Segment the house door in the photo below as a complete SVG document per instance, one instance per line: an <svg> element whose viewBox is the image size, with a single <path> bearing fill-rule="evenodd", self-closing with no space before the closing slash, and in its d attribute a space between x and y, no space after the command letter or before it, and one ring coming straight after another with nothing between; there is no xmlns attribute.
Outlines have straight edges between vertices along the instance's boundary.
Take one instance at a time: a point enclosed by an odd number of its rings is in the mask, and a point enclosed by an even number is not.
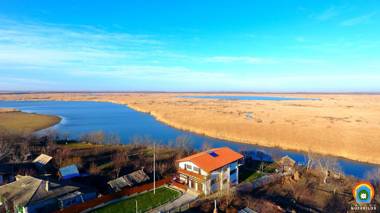
<svg viewBox="0 0 380 213"><path fill-rule="evenodd" d="M197 191L202 191L202 184L201 183L197 183Z"/></svg>

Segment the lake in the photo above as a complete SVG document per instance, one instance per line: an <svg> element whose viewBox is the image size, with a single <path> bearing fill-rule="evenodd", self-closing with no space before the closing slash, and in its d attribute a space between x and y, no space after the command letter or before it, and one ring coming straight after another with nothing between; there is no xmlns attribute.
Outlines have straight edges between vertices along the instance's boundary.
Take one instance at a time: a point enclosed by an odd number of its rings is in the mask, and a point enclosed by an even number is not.
<svg viewBox="0 0 380 213"><path fill-rule="evenodd" d="M253 145L243 144L222 140L212 138L176 129L158 121L153 117L146 113L138 112L124 105L100 102L80 102L58 101L0 101L0 107L16 108L23 111L44 114L61 116L62 120L61 123L53 127L61 133L69 133L70 138L77 138L86 133L97 131L102 131L119 135L123 143L128 143L135 137L149 137L163 144L167 144L180 136L188 136L191 140L191 146L196 149L200 149L205 141L212 147L218 147L227 146L237 151L248 150L261 151L270 155L288 155L294 159L299 163L304 163L306 159L304 153L292 151L287 151L277 148L269 148ZM366 173L378 167L378 165L369 164L338 158L338 162L345 174L354 176L360 178L364 178Z"/></svg>
<svg viewBox="0 0 380 213"><path fill-rule="evenodd" d="M194 98L209 99L228 100L249 100L268 101L283 101L302 100L319 100L321 99L311 98L297 98L283 97L265 96L238 96L233 95L229 96L181 96L179 97L188 98Z"/></svg>

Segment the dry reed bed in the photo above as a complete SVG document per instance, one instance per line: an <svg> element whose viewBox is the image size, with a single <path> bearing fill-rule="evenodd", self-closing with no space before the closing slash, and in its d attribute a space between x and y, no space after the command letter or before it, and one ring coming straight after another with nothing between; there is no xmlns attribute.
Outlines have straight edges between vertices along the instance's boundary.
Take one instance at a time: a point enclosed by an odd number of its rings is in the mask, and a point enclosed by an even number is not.
<svg viewBox="0 0 380 213"><path fill-rule="evenodd" d="M0 108L0 113L13 112L17 112L18 110L17 109L9 108Z"/></svg>
<svg viewBox="0 0 380 213"><path fill-rule="evenodd" d="M282 148L303 151L309 151L343 157L355 160L380 164L380 114L380 95L304 94L253 94L257 95L314 98L320 98L320 101L301 100L293 101L235 101L179 98L184 94L155 93L105 93L101 94L65 93L45 94L0 95L0 99L17 100L55 100L78 101L82 100L95 101L103 101L127 105L132 108L139 111L149 113L158 120L177 128L222 139L245 143L255 144L272 147L278 146ZM199 94L185 94L186 95L201 95Z"/></svg>
<svg viewBox="0 0 380 213"><path fill-rule="evenodd" d="M6 131L10 133L24 134L29 134L36 131L50 127L60 122L60 118L55 116L35 114L33 113L27 113L15 110L7 111L0 114L0 131Z"/></svg>

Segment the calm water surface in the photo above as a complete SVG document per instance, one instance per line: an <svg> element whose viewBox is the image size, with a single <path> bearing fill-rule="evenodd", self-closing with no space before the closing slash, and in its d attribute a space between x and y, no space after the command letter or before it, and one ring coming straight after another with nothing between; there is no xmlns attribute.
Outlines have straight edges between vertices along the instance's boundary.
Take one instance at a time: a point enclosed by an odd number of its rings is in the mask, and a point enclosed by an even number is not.
<svg viewBox="0 0 380 213"><path fill-rule="evenodd" d="M190 137L192 146L197 149L201 148L204 142L206 142L213 147L218 147L227 146L237 151L246 150L262 151L270 155L288 155L300 163L305 163L304 153L290 151L286 151L276 148L268 148L252 145L236 143L207 137L183 131L173 128L158 121L148 114L135 111L126 106L111 103L93 102L76 102L54 101L0 101L0 108L5 107L16 108L23 111L51 115L57 115L62 117L62 122L54 127L61 133L69 133L70 137L77 138L86 133L96 131L102 131L119 135L123 143L129 143L135 137L146 136L159 141L164 144L168 144L170 141L174 141L177 137L186 135ZM359 178L364 178L367 172L375 169L377 165L366 164L339 158L337 159L345 174L355 176Z"/></svg>

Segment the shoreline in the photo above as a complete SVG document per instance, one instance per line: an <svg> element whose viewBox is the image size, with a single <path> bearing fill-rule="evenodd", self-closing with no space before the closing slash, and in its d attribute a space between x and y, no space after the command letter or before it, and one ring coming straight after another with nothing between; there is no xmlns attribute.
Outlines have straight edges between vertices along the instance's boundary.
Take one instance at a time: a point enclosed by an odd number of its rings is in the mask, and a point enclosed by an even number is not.
<svg viewBox="0 0 380 213"><path fill-rule="evenodd" d="M183 131L187 131L195 134L202 135L208 137L233 143L237 143L244 144L260 146L268 148L275 148L280 149L286 151L296 152L301 153L307 155L307 154L309 150L296 149L283 147L278 145L272 146L267 145L258 143L253 143L248 141L236 140L229 138L218 137L211 135L208 134L202 131L198 131L193 129L184 127L180 125L177 125L176 123L163 118L156 113L141 109L141 108L134 106L133 106L126 104L114 102L110 103L125 105L130 108L139 112L146 113L150 115L156 119L156 120L172 127ZM342 159L354 162L364 163L369 165L380 166L380 163L358 160L360 159L355 159L349 158L344 156L334 155L327 153L312 152L312 153L321 155L326 156Z"/></svg>
<svg viewBox="0 0 380 213"><path fill-rule="evenodd" d="M66 121L64 117L59 115L54 115L54 116L59 118L59 121L56 123L50 126L46 127L45 128L34 131L33 134L37 134L37 135L44 132L44 131L48 131L49 129L53 129L60 125L65 123L65 121ZM48 115L51 116L53 115Z"/></svg>
<svg viewBox="0 0 380 213"><path fill-rule="evenodd" d="M116 104L130 108L135 111L147 114L153 117L157 121L176 129L188 132L207 137L214 139L221 140L231 143L235 143L251 145L260 146L266 148L280 149L285 151L294 152L307 155L308 151L298 149L286 148L277 145L273 146L263 145L263 144L247 142L237 141L225 138L216 137L206 134L201 131L197 132L190 129L184 128L176 125L170 121L164 119L156 113L145 110L135 106L132 106L128 104L116 101L108 100L55 100L47 99L45 100L30 100L33 101L69 101L82 102L80 101L89 102L99 102ZM317 154L329 157L331 157L347 161L351 161L354 163L363 163L369 165L376 166L380 167L380 163L376 163L365 161L357 160L341 156L329 154L320 153L312 152L313 154ZM60 122L52 126L45 129L48 129L60 124ZM65 117L61 117L64 118L60 121L63 121ZM38 131L44 131L44 129ZM57 116L60 117L62 116Z"/></svg>
<svg viewBox="0 0 380 213"><path fill-rule="evenodd" d="M39 131L50 128L60 123L62 119L59 116L53 115L40 114L36 113L23 111L18 109L14 109L10 110L8 109L4 111L4 108L0 108L0 115L5 114L10 117L3 118L3 119L10 120L10 119L14 122L16 121L17 124L13 123L11 125L5 124L0 124L6 131L13 132L27 132L31 134L33 134ZM29 123L25 124L22 122L24 122L29 119L33 119L28 121L26 122L30 122L35 121L34 119L40 119L37 122L32 125ZM17 120L17 119L21 119L22 120ZM16 128L20 128L21 129L16 129Z"/></svg>
<svg viewBox="0 0 380 213"><path fill-rule="evenodd" d="M299 143L288 143L289 138L286 138L292 130L288 126L285 130L280 126L281 133L276 137L285 140L269 141L262 137L254 138L258 132L255 129L240 131L242 133L249 133L238 137L239 131L232 134L227 134L234 129L227 129L218 133L218 126L212 126L209 121L206 125L210 128L202 129L202 126L198 127L194 127L199 121L199 114L193 115L200 111L195 111L188 105L183 106L180 102L185 102L193 104L196 102L177 97L177 93L173 94L90 94L70 94L68 93L63 96L62 94L42 94L44 95L31 94L27 96L13 95L5 99L11 100L50 101L85 101L106 102L125 105L137 111L149 114L159 121L174 128L217 139L229 141L234 143L249 144L272 148L277 148L285 150L306 153L310 152L360 162L376 165L380 165L380 160L376 155L369 155L377 150L367 149L378 139L377 128L368 129L373 135L375 130L376 138L366 137L371 138L368 142L364 138L361 142L351 144L345 140L352 134L363 134L362 131L368 131L366 126L361 127L364 130L355 131L355 129L346 129L345 138L341 138L337 138L337 143L324 148L325 145L329 145L328 141L323 141L325 137L322 129L322 134L314 134L310 140L302 140L302 138L297 138ZM208 107L212 104L217 104L222 105L228 103L232 108L241 105L250 104L256 106L267 105L276 107L281 104L279 102L241 101L210 101L205 100L197 102L195 107L202 106ZM305 102L299 103L284 101L282 105L295 108L301 105L307 108L312 104ZM342 97L319 95L323 102L330 102L341 101ZM339 121L329 121L339 123L331 130L335 132L339 131L340 126ZM353 99L357 102L358 96L348 97ZM311 131L318 127L311 123L312 127ZM370 98L375 97L372 101L376 101L379 97L371 96ZM228 124L229 121L222 120L223 124ZM349 105L347 98L343 104ZM267 128L272 128L273 125L267 124ZM312 140L319 139L320 136L320 142L316 142ZM310 137L305 131L304 136ZM325 108L330 105L326 105L320 105ZM357 148L362 148L359 154ZM282 131L288 134L283 136ZM293 127L298 131L304 131ZM264 132L260 136L268 134ZM363 152L368 154L361 155ZM5 98L0 96L1 100ZM351 147L347 150L345 147ZM264 96L268 95L259 93ZM360 95L359 100L363 97ZM354 112L350 113L355 116ZM372 145L375 149L377 146ZM222 119L224 117L216 117ZM253 135L251 131L255 131ZM266 111L266 108L261 109ZM188 117L190 113L191 118ZM354 123L357 127L359 125ZM363 135L369 134L367 132ZM336 149L331 147L338 147Z"/></svg>

